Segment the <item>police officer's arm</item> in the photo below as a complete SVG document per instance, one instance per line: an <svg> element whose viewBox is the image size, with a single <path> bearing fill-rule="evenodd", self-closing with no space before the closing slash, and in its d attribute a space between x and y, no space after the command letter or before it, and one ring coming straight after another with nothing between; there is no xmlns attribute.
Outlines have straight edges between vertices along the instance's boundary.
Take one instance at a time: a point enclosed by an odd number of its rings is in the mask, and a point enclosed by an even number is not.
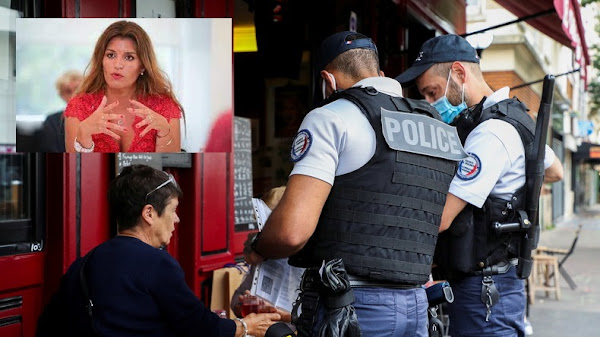
<svg viewBox="0 0 600 337"><path fill-rule="evenodd" d="M281 200L268 219L255 246L257 252L264 258L283 258L292 255L301 249L315 231L320 214L331 189L331 185L319 179L299 174L295 174L290 177L285 191ZM253 252L246 255L246 259L250 264L263 260Z"/></svg>
<svg viewBox="0 0 600 337"><path fill-rule="evenodd" d="M463 209L466 206L467 202L452 194L453 193L448 193L443 211L441 218L440 229L439 227L439 232L442 232L449 228L453 221L456 217Z"/></svg>
<svg viewBox="0 0 600 337"><path fill-rule="evenodd" d="M559 181L563 179L563 174L564 174L562 165L558 158L559 157L554 157L554 159L550 167L546 168L544 174L544 183L551 183Z"/></svg>

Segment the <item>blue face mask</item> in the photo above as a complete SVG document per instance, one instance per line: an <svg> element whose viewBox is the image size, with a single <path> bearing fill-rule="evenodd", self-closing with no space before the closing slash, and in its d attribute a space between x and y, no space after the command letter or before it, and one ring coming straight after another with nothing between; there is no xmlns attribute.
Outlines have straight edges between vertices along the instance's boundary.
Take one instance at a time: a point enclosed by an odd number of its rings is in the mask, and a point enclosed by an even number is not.
<svg viewBox="0 0 600 337"><path fill-rule="evenodd" d="M446 87L444 95L437 100L431 104L440 114L442 119L445 123L450 124L458 114L467 108L467 104L464 100L464 82L462 89L462 103L457 106L453 106L449 101L446 95L447 93L450 79L451 71L450 72L448 78Z"/></svg>

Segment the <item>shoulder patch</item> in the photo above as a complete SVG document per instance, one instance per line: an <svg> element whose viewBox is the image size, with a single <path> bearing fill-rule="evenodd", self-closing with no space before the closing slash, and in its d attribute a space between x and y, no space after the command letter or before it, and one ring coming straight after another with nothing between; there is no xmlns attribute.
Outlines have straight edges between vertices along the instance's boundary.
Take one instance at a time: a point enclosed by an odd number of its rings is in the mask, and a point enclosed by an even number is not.
<svg viewBox="0 0 600 337"><path fill-rule="evenodd" d="M469 153L469 157L466 158L461 161L458 166L457 173L458 178L462 180L471 180L478 176L481 171L481 162L478 156L473 153Z"/></svg>
<svg viewBox="0 0 600 337"><path fill-rule="evenodd" d="M307 129L303 129L298 132L293 141L291 147L290 155L293 162L296 162L302 159L309 151L312 144L312 134Z"/></svg>

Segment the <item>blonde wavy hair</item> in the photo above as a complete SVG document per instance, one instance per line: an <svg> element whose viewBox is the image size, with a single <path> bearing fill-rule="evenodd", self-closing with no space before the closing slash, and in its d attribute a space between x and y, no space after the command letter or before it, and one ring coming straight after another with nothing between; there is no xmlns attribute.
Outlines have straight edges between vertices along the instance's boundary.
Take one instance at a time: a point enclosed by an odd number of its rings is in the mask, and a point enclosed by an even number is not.
<svg viewBox="0 0 600 337"><path fill-rule="evenodd" d="M96 43L92 57L86 69L84 79L77 93L95 93L101 91L106 91L106 84L103 73L103 66L102 64L105 52L109 42L115 37L130 38L135 44L136 48L136 52L141 62L145 74L137 77L135 93L136 97L143 97L151 95L163 95L172 99L179 107L183 114L183 108L175 96L172 90L172 86L167 76L159 67L154 51L152 43L147 33L137 24L133 22L123 20L115 22L108 26L99 38Z"/></svg>

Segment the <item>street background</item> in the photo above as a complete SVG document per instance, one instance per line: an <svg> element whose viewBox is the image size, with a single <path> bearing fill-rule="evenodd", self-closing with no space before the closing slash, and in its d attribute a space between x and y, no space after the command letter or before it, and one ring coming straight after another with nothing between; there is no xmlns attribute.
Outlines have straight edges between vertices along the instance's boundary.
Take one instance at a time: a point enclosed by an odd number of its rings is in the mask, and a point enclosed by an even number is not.
<svg viewBox="0 0 600 337"><path fill-rule="evenodd" d="M552 292L547 298L544 291L537 291L534 304L530 306L530 321L533 328L534 336L554 337L575 336L600 336L600 330L597 325L600 318L600 267L598 261L600 254L600 204L583 209L567 220L558 222L555 228L543 231L540 240L540 245L555 248L569 249L575 236L578 225L583 225L578 241L572 254L564 263L563 267L578 286L573 291L561 275L560 279L561 297L557 302ZM558 254L559 260L562 256Z"/></svg>

